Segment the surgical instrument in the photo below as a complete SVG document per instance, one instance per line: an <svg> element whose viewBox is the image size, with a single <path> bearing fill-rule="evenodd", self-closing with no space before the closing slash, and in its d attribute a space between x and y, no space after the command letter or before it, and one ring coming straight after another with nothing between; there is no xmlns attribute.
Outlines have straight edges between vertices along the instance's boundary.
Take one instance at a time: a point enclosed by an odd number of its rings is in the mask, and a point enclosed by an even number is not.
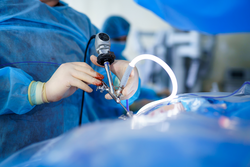
<svg viewBox="0 0 250 167"><path fill-rule="evenodd" d="M123 106L121 102L120 97L122 95L122 91L125 86L128 79L128 77L125 77L126 79L125 83L124 80L122 83L124 84L121 86L119 86L119 88L117 91L114 89L113 82L110 69L110 65L114 62L115 58L115 57L114 53L110 51L110 45L111 47L110 38L107 34L103 33L98 33L95 37L95 44L96 52L98 53L97 62L98 64L103 65L106 71L109 84L109 88L106 83L103 82L102 86L98 86L96 90L100 89L102 91L100 92L107 91L114 100L123 107L126 112L126 116L128 117L132 117L133 115L133 113L132 112L127 110L126 107Z"/></svg>

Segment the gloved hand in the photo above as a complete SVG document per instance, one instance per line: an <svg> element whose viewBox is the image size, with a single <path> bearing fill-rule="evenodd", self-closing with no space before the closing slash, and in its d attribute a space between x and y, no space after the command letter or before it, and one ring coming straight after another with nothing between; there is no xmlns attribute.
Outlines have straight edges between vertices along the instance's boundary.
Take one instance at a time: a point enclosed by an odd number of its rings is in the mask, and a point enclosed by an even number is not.
<svg viewBox="0 0 250 167"><path fill-rule="evenodd" d="M122 92L121 100L128 99L133 96L136 91L137 91L139 79L139 76L137 68L135 67L132 71L130 75L127 83L125 87ZM129 64L129 62L124 60L116 60L111 64L110 69L119 79L120 80L122 79L124 72L125 74L126 69ZM101 67L105 67L100 65L97 62L97 57L93 55L90 58L91 61L96 65ZM112 99L112 97L108 94L106 94L105 97L107 99Z"/></svg>
<svg viewBox="0 0 250 167"><path fill-rule="evenodd" d="M92 69L88 64L81 62L73 62L71 63L66 63L61 65L55 72L49 80L50 81L47 81L45 85L46 89L46 93L47 99L50 102L55 102L70 96L79 88L89 93L93 91L88 85L89 84L93 84L99 86L102 84L101 80L105 77Z"/></svg>

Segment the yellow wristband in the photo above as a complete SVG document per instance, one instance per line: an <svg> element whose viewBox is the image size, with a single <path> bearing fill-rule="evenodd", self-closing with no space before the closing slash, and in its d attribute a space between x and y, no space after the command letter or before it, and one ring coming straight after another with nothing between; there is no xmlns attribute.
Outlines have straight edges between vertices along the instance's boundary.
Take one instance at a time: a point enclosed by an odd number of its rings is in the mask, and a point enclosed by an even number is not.
<svg viewBox="0 0 250 167"><path fill-rule="evenodd" d="M28 89L28 99L30 103L32 106L35 105L39 105L45 103L49 103L46 96L45 83L39 81L35 82L37 81L32 81L29 86Z"/></svg>
<svg viewBox="0 0 250 167"><path fill-rule="evenodd" d="M49 103L49 101L47 99L46 93L46 89L45 84L47 83L44 83L43 88L43 94L42 92L43 96L43 99L45 103Z"/></svg>
<svg viewBox="0 0 250 167"><path fill-rule="evenodd" d="M35 104L32 103L30 93L32 84L36 81L32 81L29 85L28 90L28 99L31 105L33 106Z"/></svg>
<svg viewBox="0 0 250 167"><path fill-rule="evenodd" d="M42 97L43 87L44 83L39 81L37 81L35 92L35 104L38 105L43 104L44 103Z"/></svg>

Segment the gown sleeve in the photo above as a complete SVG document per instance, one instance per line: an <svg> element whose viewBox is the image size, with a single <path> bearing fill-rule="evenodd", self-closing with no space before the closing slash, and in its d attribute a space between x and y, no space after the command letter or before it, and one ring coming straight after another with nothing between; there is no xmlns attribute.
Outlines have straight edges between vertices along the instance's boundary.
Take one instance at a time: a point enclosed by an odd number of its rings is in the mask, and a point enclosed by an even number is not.
<svg viewBox="0 0 250 167"><path fill-rule="evenodd" d="M0 76L1 80L0 89L1 94L0 99L0 115L13 113L21 115L26 113L33 109L34 107L36 107L31 105L28 99L28 88L30 83L33 79L32 77L20 69L15 68L11 67L5 67L1 69L0 70Z"/></svg>

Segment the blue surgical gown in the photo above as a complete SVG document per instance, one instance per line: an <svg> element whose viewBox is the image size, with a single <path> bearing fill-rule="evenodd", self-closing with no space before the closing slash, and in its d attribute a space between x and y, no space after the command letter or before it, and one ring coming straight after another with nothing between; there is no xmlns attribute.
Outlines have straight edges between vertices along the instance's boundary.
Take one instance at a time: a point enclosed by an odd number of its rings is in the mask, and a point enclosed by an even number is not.
<svg viewBox="0 0 250 167"><path fill-rule="evenodd" d="M1 82L0 87L1 94L0 99L0 161L20 149L33 143L55 137L79 125L80 112L81 108L83 91L79 89L71 96L57 102L44 104L35 106L31 106L28 100L27 95L28 86L32 80L46 82L62 63L71 62L83 62L87 42L91 36L98 33L98 29L92 25L87 16L72 9L65 3L61 2L62 6L51 7L37 0L22 0L16 1L2 0L0 4L0 78ZM92 93L85 93L82 121L84 123L92 122L97 120L117 117L121 115L116 109L121 107L112 100L108 101L104 97L105 93L95 91L96 86L91 86L94 90ZM92 40L87 58L87 63L100 73L105 74L105 70L92 64L88 55L96 54ZM138 90L130 100L131 104L137 98L139 92Z"/></svg>

